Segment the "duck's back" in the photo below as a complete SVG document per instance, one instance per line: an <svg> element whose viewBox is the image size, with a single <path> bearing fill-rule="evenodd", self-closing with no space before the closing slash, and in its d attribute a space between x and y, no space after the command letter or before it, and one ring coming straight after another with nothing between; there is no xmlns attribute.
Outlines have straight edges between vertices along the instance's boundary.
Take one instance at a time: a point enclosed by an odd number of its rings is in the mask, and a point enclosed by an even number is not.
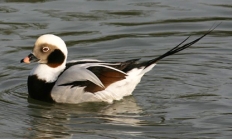
<svg viewBox="0 0 232 139"><path fill-rule="evenodd" d="M89 61L84 61L84 60L67 63L67 67L64 71L59 77L54 86L51 92L51 96L56 102L63 103L77 103L99 101L111 102L114 100L119 100L126 96L131 95L136 86L140 81L141 78L144 74L144 67L145 67L143 63L137 64L138 59L133 59L135 60L131 60L124 62L111 62L93 61L87 60Z"/></svg>

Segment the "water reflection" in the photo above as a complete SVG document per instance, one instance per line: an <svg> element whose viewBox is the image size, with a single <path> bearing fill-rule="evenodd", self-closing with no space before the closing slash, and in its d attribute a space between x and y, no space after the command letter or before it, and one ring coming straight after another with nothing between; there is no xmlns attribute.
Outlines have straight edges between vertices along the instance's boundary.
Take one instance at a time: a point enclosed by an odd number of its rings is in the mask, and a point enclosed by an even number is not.
<svg viewBox="0 0 232 139"><path fill-rule="evenodd" d="M62 138L71 137L72 125L80 125L77 130L80 132L82 131L89 132L86 128L81 126L81 124L96 124L100 122L103 126L106 125L114 125L135 126L139 126L140 123L144 123L139 119L141 113L143 112L141 108L136 104L134 97L128 97L122 101L118 101L112 104L100 103L89 103L77 105L57 104L51 104L43 103L30 99L27 100L29 101L27 114L30 118L29 124L30 136L39 137L47 137Z"/></svg>
<svg viewBox="0 0 232 139"><path fill-rule="evenodd" d="M118 125L123 125L138 126L141 122L142 121L138 118L142 117L139 115L143 112L141 107L138 106L135 101L134 97L130 96L132 97L127 97L126 99L119 101L121 102L116 102L111 105L110 105L106 107L102 110L101 111L99 117L100 118L107 120L107 124L111 124L115 125L120 124Z"/></svg>

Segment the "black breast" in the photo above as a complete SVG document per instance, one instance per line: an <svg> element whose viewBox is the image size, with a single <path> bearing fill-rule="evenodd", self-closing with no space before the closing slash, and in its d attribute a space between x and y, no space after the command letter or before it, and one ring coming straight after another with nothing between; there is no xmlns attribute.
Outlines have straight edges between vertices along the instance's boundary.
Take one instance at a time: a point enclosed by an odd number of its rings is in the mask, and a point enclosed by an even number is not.
<svg viewBox="0 0 232 139"><path fill-rule="evenodd" d="M51 83L47 83L43 80L37 79L39 78L35 75L31 75L33 76L28 76L28 81L27 81L29 96L34 99L42 101L53 102L54 102L54 101L51 96L51 91L55 83L56 82Z"/></svg>

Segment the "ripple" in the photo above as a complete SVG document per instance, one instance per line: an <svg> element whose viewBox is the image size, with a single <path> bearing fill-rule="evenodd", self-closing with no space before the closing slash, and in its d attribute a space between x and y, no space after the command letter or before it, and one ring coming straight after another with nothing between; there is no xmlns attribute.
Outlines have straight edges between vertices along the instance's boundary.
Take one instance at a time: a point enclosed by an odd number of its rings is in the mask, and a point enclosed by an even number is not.
<svg viewBox="0 0 232 139"><path fill-rule="evenodd" d="M0 6L0 13L11 13L19 11L18 10L18 9L11 8L6 6Z"/></svg>
<svg viewBox="0 0 232 139"><path fill-rule="evenodd" d="M25 93L26 87L25 85L20 85L18 86L17 86L8 90L3 91L5 92L0 93L1 94L0 97L1 98L0 101L6 102L11 104L20 105L18 104L27 105L27 101L26 103L27 97L27 93ZM9 81L8 82L9 84Z"/></svg>
<svg viewBox="0 0 232 139"><path fill-rule="evenodd" d="M139 6L150 7L160 8L167 7L171 7L168 5L162 5L161 2L143 2L141 3L132 3L131 5Z"/></svg>
<svg viewBox="0 0 232 139"><path fill-rule="evenodd" d="M32 2L31 0L4 0L4 1L11 3L11 2L14 3L17 2L17 3L41 3L42 2L52 1L52 0L33 0ZM54 0L53 1L54 1Z"/></svg>
<svg viewBox="0 0 232 139"><path fill-rule="evenodd" d="M202 17L198 18L190 18L174 19L163 20L157 21L141 22L123 22L125 23L121 22L117 22L105 23L104 24L108 25L125 26L139 26L143 25L158 24L166 24L181 23L185 23L200 22L211 21L215 21L232 20L232 18L228 17Z"/></svg>
<svg viewBox="0 0 232 139"><path fill-rule="evenodd" d="M228 4L209 4L203 3L206 5L214 6L226 8L232 8L232 5Z"/></svg>

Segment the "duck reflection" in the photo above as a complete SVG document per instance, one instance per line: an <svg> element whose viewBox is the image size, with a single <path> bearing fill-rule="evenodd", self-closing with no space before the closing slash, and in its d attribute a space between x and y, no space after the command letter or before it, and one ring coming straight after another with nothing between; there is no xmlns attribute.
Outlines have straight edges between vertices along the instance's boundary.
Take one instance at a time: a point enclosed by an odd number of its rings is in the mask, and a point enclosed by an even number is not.
<svg viewBox="0 0 232 139"><path fill-rule="evenodd" d="M78 134L84 130L87 132L89 130L94 131L93 127L90 125L97 124L102 124L123 125L136 126L140 123L139 116L142 112L142 109L137 105L133 96L131 96L119 101L117 101L112 104L100 103L85 103L76 105L60 104L51 104L43 102L36 101L29 98L28 109L28 114L30 118L29 124L32 128L29 128L30 134L30 138L72 138L72 133Z"/></svg>
<svg viewBox="0 0 232 139"><path fill-rule="evenodd" d="M102 115L99 116L99 118L103 118L103 119L107 120L108 124L113 124L128 125L138 126L141 121L139 118L141 113L143 112L141 108L137 105L135 100L133 96L129 96L131 97L127 97L127 98L120 101L116 102L109 106L104 108L101 112Z"/></svg>

